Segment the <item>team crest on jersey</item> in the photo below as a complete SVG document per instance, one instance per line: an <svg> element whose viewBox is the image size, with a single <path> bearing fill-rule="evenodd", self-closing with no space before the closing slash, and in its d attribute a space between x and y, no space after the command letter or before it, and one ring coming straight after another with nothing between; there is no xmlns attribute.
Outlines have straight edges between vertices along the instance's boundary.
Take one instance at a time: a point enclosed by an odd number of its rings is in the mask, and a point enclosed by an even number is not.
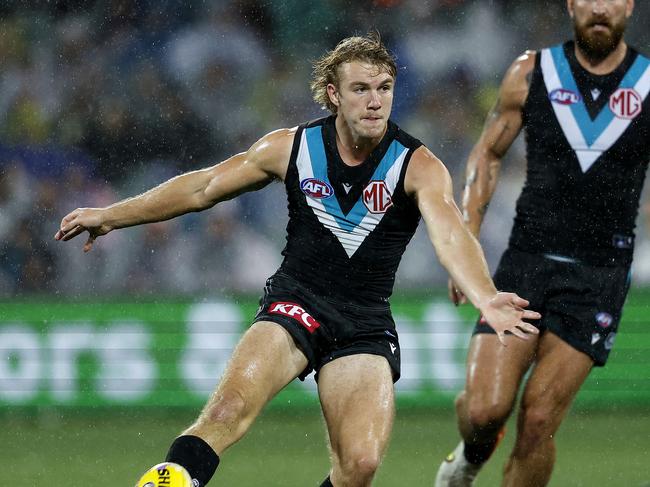
<svg viewBox="0 0 650 487"><path fill-rule="evenodd" d="M314 178L309 178L301 181L300 186L301 190L308 196L312 198L319 199L323 199L331 197L333 193L333 189L327 182Z"/></svg>
<svg viewBox="0 0 650 487"><path fill-rule="evenodd" d="M619 88L610 96L609 107L616 117L623 119L633 119L641 112L643 99L633 88Z"/></svg>
<svg viewBox="0 0 650 487"><path fill-rule="evenodd" d="M549 95L549 99L553 102L563 105L571 105L581 102L582 98L580 94L571 90L566 89L562 88L554 89Z"/></svg>
<svg viewBox="0 0 650 487"><path fill-rule="evenodd" d="M393 205L392 196L387 186L385 181L371 181L364 189L362 195L363 202L370 213L376 214L380 214L384 213Z"/></svg>

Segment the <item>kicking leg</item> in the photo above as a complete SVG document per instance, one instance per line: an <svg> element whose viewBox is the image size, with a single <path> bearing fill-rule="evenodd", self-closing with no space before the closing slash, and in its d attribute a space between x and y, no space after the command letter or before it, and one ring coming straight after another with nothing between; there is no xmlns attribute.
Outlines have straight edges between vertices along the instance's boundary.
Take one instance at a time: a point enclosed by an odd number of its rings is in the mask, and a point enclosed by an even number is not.
<svg viewBox="0 0 650 487"><path fill-rule="evenodd" d="M551 476L555 460L555 451L554 436L566 414L574 398L593 366L593 362L590 357L572 347L551 332L546 332L540 340L537 363L527 383L521 402L517 425L517 437L516 442L505 468L503 485L508 487L523 486L538 487L546 486Z"/></svg>
<svg viewBox="0 0 650 487"><path fill-rule="evenodd" d="M206 485L219 463L219 455L243 436L262 409L277 393L304 370L308 362L303 353L298 349L289 333L279 325L268 322L256 322L246 332L235 349L224 374L217 388L208 401L195 423L182 433L171 446L167 456L167 461L178 463L187 469L193 478L197 479L200 486Z"/></svg>
<svg viewBox="0 0 650 487"><path fill-rule="evenodd" d="M331 484L336 487L365 487L370 485L386 449L392 428L395 411L394 400L394 388L390 366L384 357L368 354L359 354L339 358L325 365L320 371L318 384L321 403L329 435L332 461Z"/></svg>
<svg viewBox="0 0 650 487"><path fill-rule="evenodd" d="M236 347L220 382L195 423L185 431L183 435L194 435L203 438L217 453L221 453L227 448L242 437L261 410L276 394L303 371L307 365L307 360L303 353L297 348L292 338L286 330L277 324L266 322L257 322L249 328Z"/></svg>

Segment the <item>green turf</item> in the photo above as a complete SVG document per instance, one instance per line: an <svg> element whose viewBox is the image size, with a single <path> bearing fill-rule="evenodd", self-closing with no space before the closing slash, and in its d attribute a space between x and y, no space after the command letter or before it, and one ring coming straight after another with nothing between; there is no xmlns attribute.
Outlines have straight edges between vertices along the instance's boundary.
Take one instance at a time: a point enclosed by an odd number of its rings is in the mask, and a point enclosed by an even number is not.
<svg viewBox="0 0 650 487"><path fill-rule="evenodd" d="M147 467L161 460L172 437L192 419L194 412L185 410L162 412L104 411L62 414L58 409L37 414L12 413L5 410L0 416L0 451L9 468L5 485L38 486L88 486L97 487L130 486ZM611 411L607 412L571 413L558 435L558 460L551 486L564 487L643 487L650 487L650 412ZM210 486L278 486L318 486L328 470L323 424L317 410L297 413L285 412L266 413L257 422L248 436L224 455L222 466ZM413 410L399 411L390 448L374 486L431 486L437 464L457 442L454 420L449 412ZM498 486L501 466L514 438L514 426L510 425L508 435L476 482L477 487Z"/></svg>

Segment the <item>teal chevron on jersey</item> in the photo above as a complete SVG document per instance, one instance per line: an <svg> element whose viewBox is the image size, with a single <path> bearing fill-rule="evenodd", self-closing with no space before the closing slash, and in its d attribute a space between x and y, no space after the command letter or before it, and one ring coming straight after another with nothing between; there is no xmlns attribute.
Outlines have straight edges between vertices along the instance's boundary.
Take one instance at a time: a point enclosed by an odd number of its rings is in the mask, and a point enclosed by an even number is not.
<svg viewBox="0 0 650 487"><path fill-rule="evenodd" d="M308 204L321 223L335 235L342 245L349 258L353 255L366 238L381 221L385 213L374 213L369 211L363 200L364 191L347 215L343 212L335 195L328 198L315 198L305 195ZM311 179L321 181L331 186L328 175L327 158L323 140L322 126L316 126L304 130L296 163L300 181ZM389 194L394 194L408 149L397 140L393 140L385 154L372 175L371 182L378 181L383 181Z"/></svg>
<svg viewBox="0 0 650 487"><path fill-rule="evenodd" d="M583 172L588 171L595 161L616 142L625 131L634 117L619 117L612 109L612 103L605 105L594 119L589 116L581 96L575 96L566 102L550 99L554 112L566 138L576 154ZM574 78L570 64L565 55L562 44L541 51L541 67L544 80L549 97L558 91L581 95ZM639 107L650 91L650 60L639 54L626 73L613 96L623 90L633 90L632 95L638 98Z"/></svg>

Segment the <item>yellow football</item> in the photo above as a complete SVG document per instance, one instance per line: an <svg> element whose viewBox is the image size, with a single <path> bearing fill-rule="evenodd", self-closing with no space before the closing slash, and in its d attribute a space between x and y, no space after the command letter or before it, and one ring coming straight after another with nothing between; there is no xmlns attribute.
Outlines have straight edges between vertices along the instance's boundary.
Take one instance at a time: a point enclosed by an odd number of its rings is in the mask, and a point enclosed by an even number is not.
<svg viewBox="0 0 650 487"><path fill-rule="evenodd" d="M177 464L169 462L165 462L154 466L147 471L140 479L135 487L193 487L193 482L188 472L181 466Z"/></svg>

